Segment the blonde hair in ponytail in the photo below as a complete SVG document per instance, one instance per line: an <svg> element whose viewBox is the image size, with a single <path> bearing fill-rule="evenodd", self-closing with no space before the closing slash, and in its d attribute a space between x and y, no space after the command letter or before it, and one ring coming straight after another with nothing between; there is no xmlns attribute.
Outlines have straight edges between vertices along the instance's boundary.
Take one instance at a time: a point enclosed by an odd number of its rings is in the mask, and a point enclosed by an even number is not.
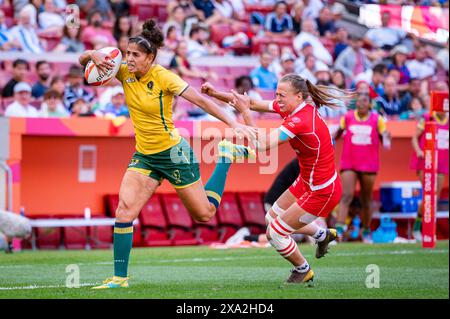
<svg viewBox="0 0 450 319"><path fill-rule="evenodd" d="M302 94L302 98L305 100L310 96L316 107L319 108L322 106L339 107L342 105L338 102L344 99L344 101L352 99L354 96L354 92L346 90L342 90L337 88L320 85L315 85L311 83L308 79L305 79L300 76L296 74L287 74L281 78L280 82L287 82L291 83L292 87L297 90L297 92ZM336 91L336 93L332 93L329 91Z"/></svg>

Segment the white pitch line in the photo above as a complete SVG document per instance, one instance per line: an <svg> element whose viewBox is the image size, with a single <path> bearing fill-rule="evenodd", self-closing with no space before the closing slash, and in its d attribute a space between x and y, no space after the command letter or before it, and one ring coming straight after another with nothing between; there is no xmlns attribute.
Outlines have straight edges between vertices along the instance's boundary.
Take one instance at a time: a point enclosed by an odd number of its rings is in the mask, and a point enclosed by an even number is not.
<svg viewBox="0 0 450 319"><path fill-rule="evenodd" d="M152 260L147 262L142 262L134 263L131 265L153 265L156 263L172 263L195 262L203 263L204 262L248 260L274 258L280 258L276 255L274 256L259 256L237 257L223 257L201 258L169 259ZM448 253L449 249L437 249L433 250L408 250L386 251L378 251L355 253L336 252L336 253L331 252L331 256L343 257L362 256L394 255L402 255L419 253L422 254L437 254ZM16 269L19 267L27 268L25 267L48 266L66 266L69 264L24 264L20 265L0 265L0 269L5 269L12 268ZM104 265L113 265L113 262L96 262L94 263L77 263L75 264L81 266Z"/></svg>
<svg viewBox="0 0 450 319"><path fill-rule="evenodd" d="M0 291L3 290L29 290L38 289L57 288L66 288L66 286L64 285L40 285L42 286L34 285L29 285L31 286L13 287L0 287ZM82 283L78 286L82 287L87 286L92 286L98 283Z"/></svg>

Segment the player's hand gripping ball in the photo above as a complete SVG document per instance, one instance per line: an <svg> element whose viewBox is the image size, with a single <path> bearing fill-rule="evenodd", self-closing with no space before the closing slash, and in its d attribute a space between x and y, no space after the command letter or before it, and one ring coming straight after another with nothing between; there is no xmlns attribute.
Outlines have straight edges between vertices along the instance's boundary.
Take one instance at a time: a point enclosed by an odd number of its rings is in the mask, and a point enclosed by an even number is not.
<svg viewBox="0 0 450 319"><path fill-rule="evenodd" d="M97 50L97 52L104 55L106 60L112 64L113 64L113 68L104 68L107 72L102 72L98 67L92 59L86 64L85 71L85 78L88 84L95 86L100 86L106 84L113 79L119 70L122 60L122 55L119 49L114 47L106 47L101 49Z"/></svg>

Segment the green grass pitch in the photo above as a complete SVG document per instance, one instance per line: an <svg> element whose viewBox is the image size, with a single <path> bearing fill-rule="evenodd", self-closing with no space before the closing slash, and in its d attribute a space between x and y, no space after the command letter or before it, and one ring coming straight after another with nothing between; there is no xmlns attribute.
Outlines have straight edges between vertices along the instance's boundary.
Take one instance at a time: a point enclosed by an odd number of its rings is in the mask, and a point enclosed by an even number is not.
<svg viewBox="0 0 450 319"><path fill-rule="evenodd" d="M320 260L313 258L315 247L307 244L301 244L300 248L309 261L316 274L313 287L282 284L289 275L290 265L271 248L257 248L218 250L205 247L139 248L132 249L129 271L131 276L130 289L90 290L91 286L111 276L113 270L112 250L78 251L26 251L8 255L0 252L0 298L133 298L184 299L271 298L275 299L284 298L294 299L303 298L427 298L449 298L449 260L448 241L440 241L435 249L423 249L420 244L396 244L368 245L357 243L345 243L332 246L328 255ZM66 267L72 264L79 266L80 288L66 288L67 275L75 274ZM366 288L367 276L375 274L365 268L369 265L376 265L379 269L379 288Z"/></svg>

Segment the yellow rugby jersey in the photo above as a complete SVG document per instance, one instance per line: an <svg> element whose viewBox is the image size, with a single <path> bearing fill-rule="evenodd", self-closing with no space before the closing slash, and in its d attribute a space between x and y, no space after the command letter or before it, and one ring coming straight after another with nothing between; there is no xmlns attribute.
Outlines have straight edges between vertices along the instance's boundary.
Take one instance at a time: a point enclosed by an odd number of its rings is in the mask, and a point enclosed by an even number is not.
<svg viewBox="0 0 450 319"><path fill-rule="evenodd" d="M126 61L121 66L116 76L123 86L127 105L129 109L130 117L133 123L136 135L136 150L143 154L154 154L165 150L179 143L180 137L178 132L174 125L172 118L172 105L175 95L180 95L187 89L188 84L177 75L170 71L159 65L153 65L147 73L138 80L134 74L128 72Z"/></svg>

